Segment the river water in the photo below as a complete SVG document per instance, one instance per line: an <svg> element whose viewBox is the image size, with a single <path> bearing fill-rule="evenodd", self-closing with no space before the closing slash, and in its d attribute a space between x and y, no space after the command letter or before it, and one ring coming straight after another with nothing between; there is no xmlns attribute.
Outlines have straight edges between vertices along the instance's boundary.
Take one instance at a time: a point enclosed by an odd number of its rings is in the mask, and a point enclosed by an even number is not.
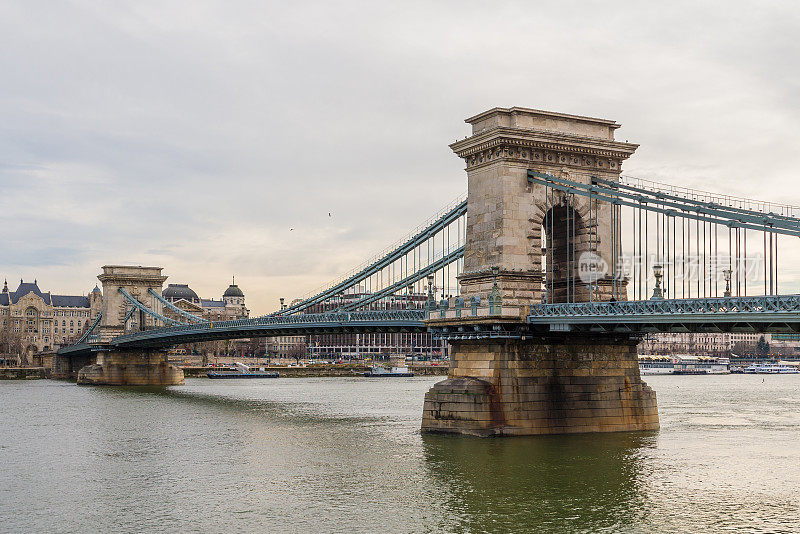
<svg viewBox="0 0 800 534"><path fill-rule="evenodd" d="M186 385L167 389L95 388L54 381L0 382L0 532L701 532L798 532L800 528L800 376L647 376L658 395L662 427L659 432L493 439L421 435L418 431L424 393L439 377L404 379L288 379L245 381L186 380Z"/></svg>

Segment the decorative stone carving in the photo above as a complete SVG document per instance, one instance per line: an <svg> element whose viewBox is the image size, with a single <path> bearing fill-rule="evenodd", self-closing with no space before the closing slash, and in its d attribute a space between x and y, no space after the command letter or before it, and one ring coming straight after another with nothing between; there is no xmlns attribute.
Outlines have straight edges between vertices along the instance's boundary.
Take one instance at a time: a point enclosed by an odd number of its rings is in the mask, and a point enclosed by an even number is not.
<svg viewBox="0 0 800 534"><path fill-rule="evenodd" d="M550 191L550 198L545 199L542 186L527 183L527 170L532 169L587 183L593 175L612 180L617 179L621 162L632 154L638 145L614 141L614 130L620 126L613 121L520 108L496 108L466 120L473 126L473 136L450 145L454 152L465 160L469 180L469 201L464 271L461 278L462 292L466 297L477 294L486 299L486 274L492 265L500 268L501 294L507 305L521 305L541 301L541 281L537 288L531 280L541 280L541 250L543 246L541 232L531 231L545 220L547 206L556 205L576 210L578 218L574 232L578 250L586 249L590 240L599 247L598 254L606 259L610 254L611 241L589 228L588 203L583 197L569 199L562 193ZM610 225L610 207L599 203L600 224Z"/></svg>

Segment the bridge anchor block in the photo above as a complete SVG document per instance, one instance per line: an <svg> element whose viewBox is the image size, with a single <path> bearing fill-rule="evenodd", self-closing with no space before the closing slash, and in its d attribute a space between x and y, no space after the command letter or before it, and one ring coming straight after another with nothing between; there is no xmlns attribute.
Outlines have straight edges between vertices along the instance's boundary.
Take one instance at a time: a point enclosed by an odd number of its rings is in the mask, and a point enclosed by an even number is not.
<svg viewBox="0 0 800 534"><path fill-rule="evenodd" d="M467 434L486 437L495 436L658 430L659 422L655 392L640 379L635 340L576 336L557 340L468 340L451 342L451 366L448 379L434 385L425 396L422 425L422 432Z"/></svg>
<svg viewBox="0 0 800 534"><path fill-rule="evenodd" d="M135 351L130 352L98 352L96 363L82 367L78 373L77 383L87 385L126 385L161 386L180 385L184 383L184 374L182 369L168 362L166 353L161 351Z"/></svg>

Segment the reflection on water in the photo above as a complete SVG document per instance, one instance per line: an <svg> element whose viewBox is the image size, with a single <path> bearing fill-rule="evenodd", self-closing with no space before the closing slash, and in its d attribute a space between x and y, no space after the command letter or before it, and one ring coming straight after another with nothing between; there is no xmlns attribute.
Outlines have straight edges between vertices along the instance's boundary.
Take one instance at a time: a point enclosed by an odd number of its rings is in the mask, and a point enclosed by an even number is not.
<svg viewBox="0 0 800 534"><path fill-rule="evenodd" d="M450 497L447 503L448 511L459 516L466 531L543 531L581 531L616 530L625 525L641 523L645 509L639 479L642 470L641 449L654 446L655 440L652 434L620 434L531 437L491 440L453 438L449 436L423 436L423 445L427 467L431 470L432 477L447 485Z"/></svg>
<svg viewBox="0 0 800 534"><path fill-rule="evenodd" d="M0 382L0 532L430 532L740 532L795 532L800 519L800 376L649 377L658 395L662 427L660 432L484 439L419 434L423 395L437 377L379 381L355 378L240 381L187 380L186 386L165 389L81 387L54 381Z"/></svg>

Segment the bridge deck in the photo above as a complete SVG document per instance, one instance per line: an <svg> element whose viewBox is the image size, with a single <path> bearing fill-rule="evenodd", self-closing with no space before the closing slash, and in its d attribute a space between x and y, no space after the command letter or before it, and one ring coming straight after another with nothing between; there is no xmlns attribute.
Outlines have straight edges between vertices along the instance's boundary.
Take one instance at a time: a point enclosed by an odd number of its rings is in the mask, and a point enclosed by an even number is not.
<svg viewBox="0 0 800 534"><path fill-rule="evenodd" d="M229 339L294 335L358 333L383 332L423 332L427 330L423 321L424 315L423 310L401 310L397 311L339 312L320 314L303 314L291 316L271 316L248 319L202 323L141 331L116 337L106 347L111 349L130 350L167 347L177 344ZM59 354L70 355L92 351L92 346L86 343L60 349Z"/></svg>
<svg viewBox="0 0 800 534"><path fill-rule="evenodd" d="M484 329L470 329L470 337L490 337L517 336L529 332L586 332L609 333L687 332L800 332L800 295L776 295L772 296L683 299L654 299L643 301L597 302L542 304L530 306L528 317L520 318L517 327L499 329L488 324ZM437 310L429 314L424 309L391 311L341 312L265 317L160 328L123 335L112 340L106 347L119 350L131 350L168 347L177 344L239 338L321 334L386 332L424 332L430 330L443 337L455 339L459 337L458 328L435 326L436 320L450 319L456 310L448 310L444 316ZM59 350L62 355L84 354L100 346L82 343ZM494 314L481 314L477 317L469 317L473 311L466 307L462 320L465 324L476 318L490 322ZM508 318L499 307L496 312L498 322L509 323ZM425 318L435 319L433 325L426 325Z"/></svg>
<svg viewBox="0 0 800 534"><path fill-rule="evenodd" d="M532 306L526 322L530 325L555 331L672 332L800 332L800 295L772 295L768 296L679 299L654 299L643 301L600 302L545 304Z"/></svg>

